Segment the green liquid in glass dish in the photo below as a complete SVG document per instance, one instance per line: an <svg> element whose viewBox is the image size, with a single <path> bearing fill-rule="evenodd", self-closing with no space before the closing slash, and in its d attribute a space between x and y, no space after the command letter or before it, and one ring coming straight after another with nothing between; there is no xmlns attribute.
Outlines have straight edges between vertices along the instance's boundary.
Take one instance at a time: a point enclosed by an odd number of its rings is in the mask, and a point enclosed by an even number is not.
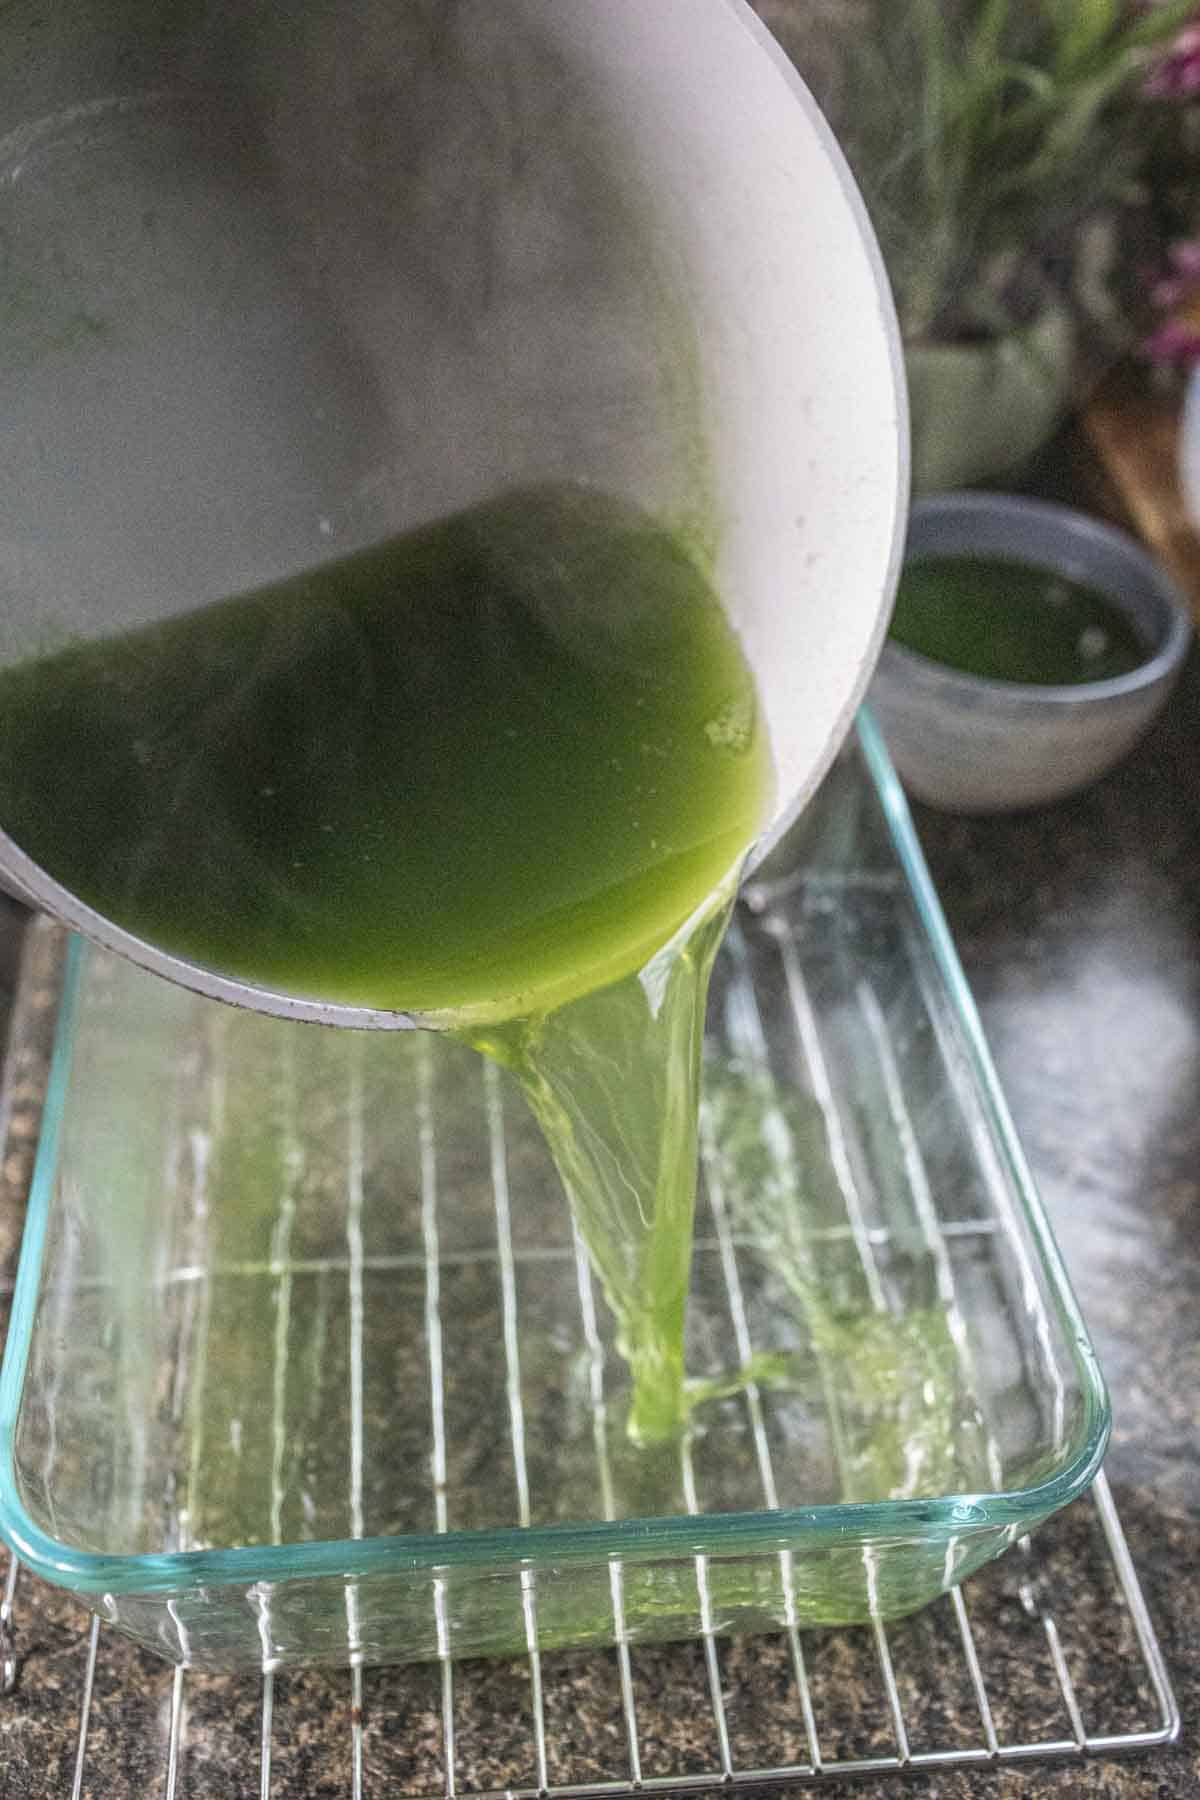
<svg viewBox="0 0 1200 1800"><path fill-rule="evenodd" d="M1048 570L1013 559L963 555L914 558L903 570L891 626L891 638L904 647L967 674L1014 683L1063 686L1106 680L1126 674L1145 663L1148 654L1127 614L1098 591Z"/></svg>
<svg viewBox="0 0 1200 1800"><path fill-rule="evenodd" d="M0 818L24 851L96 910L165 949L243 980L306 997L408 1013L461 1036L517 1074L554 1154L635 1375L631 1434L646 1441L669 1438L684 1424L683 1317L691 1252L700 1048L709 968L732 902L738 867L769 812L772 770L751 674L702 565L681 538L631 506L583 488L523 490L291 579L120 636L66 647L0 671Z"/></svg>

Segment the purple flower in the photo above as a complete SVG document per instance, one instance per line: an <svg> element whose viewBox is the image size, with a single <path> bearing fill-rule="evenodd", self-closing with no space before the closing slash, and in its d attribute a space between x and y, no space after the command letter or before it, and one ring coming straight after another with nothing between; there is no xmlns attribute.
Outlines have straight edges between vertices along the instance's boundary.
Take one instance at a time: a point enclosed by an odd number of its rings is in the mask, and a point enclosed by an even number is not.
<svg viewBox="0 0 1200 1800"><path fill-rule="evenodd" d="M1156 309L1167 315L1144 343L1143 351L1153 361L1166 367L1187 368L1200 363L1200 238L1177 241L1167 249L1167 269L1150 288L1150 299Z"/></svg>
<svg viewBox="0 0 1200 1800"><path fill-rule="evenodd" d="M1200 365L1200 322L1194 322L1185 317L1168 320L1145 341L1143 348L1149 359L1163 367L1186 368Z"/></svg>
<svg viewBox="0 0 1200 1800"><path fill-rule="evenodd" d="M1168 270L1151 288L1151 301L1156 308L1166 311L1174 311L1200 293L1200 239L1178 241L1168 249Z"/></svg>
<svg viewBox="0 0 1200 1800"><path fill-rule="evenodd" d="M1200 95L1200 20L1183 30L1162 59L1151 72L1145 84L1145 92L1150 98L1187 100Z"/></svg>

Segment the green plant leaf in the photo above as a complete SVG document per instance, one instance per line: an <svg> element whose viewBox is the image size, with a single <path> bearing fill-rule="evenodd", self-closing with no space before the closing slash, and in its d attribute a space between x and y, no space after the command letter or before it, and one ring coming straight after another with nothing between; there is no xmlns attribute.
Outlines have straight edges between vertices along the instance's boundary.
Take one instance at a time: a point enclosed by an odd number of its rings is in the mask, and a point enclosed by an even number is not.
<svg viewBox="0 0 1200 1800"><path fill-rule="evenodd" d="M1111 38L1120 20L1122 9L1121 0L1057 0L1061 34L1060 50L1061 64L1066 69L1078 68L1087 63Z"/></svg>
<svg viewBox="0 0 1200 1800"><path fill-rule="evenodd" d="M1161 49L1196 12L1200 0L1163 0L1151 8L1126 0L908 0L861 0L847 19L843 110L837 121L880 234L907 336L920 340L970 329L974 298L981 287L992 288L996 255L1012 252L1029 268L1052 232L1067 255L1074 223L1121 200L1148 159L1165 110L1143 95L1144 78Z"/></svg>
<svg viewBox="0 0 1200 1800"><path fill-rule="evenodd" d="M918 38L922 48L924 82L922 127L919 134L926 182L936 193L944 184L942 153L946 144L945 122L951 106L950 93L952 70L947 59L943 12L939 0L916 0L915 10Z"/></svg>
<svg viewBox="0 0 1200 1800"><path fill-rule="evenodd" d="M985 65L1000 58L1006 32L1011 20L1011 0L985 0L976 22L970 44L970 57L979 64Z"/></svg>
<svg viewBox="0 0 1200 1800"><path fill-rule="evenodd" d="M1048 113L1055 109L1060 103L1060 90L1053 77L1044 69L1027 62L1008 62L1003 65L1005 77L1010 84L1024 88L1031 99L1043 103Z"/></svg>
<svg viewBox="0 0 1200 1800"><path fill-rule="evenodd" d="M1084 82L1079 83L1059 114L1048 127L1040 149L1022 172L1022 184L1030 188L1041 182L1052 182L1064 167L1076 159L1087 142L1091 131L1107 103L1125 86L1130 77L1128 59L1122 58Z"/></svg>
<svg viewBox="0 0 1200 1800"><path fill-rule="evenodd" d="M1119 41L1122 51L1156 48L1168 41L1195 19L1197 10L1196 0L1164 0L1136 18L1124 31Z"/></svg>
<svg viewBox="0 0 1200 1800"><path fill-rule="evenodd" d="M993 200L1019 193L1033 194L1043 187L1048 191L1065 188L1083 156L1104 157L1108 146L1092 135L1108 105L1130 84L1139 66L1139 59L1125 51L1106 58L1098 71L1064 86L1055 105L1040 91L1012 110L1008 123L1015 138L1026 134L1031 141L1028 157L994 182L992 189ZM1103 172L1103 162L1096 163L1097 180Z"/></svg>

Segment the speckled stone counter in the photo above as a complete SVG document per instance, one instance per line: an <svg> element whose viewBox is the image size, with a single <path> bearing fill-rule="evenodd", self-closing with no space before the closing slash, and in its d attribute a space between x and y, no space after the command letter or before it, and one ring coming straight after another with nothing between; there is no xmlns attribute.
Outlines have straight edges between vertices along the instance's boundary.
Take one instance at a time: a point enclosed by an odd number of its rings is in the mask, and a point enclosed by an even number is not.
<svg viewBox="0 0 1200 1800"><path fill-rule="evenodd" d="M1103 1771L1038 1778L1018 1791L1200 1795L1195 1729L1200 1713L1200 673L1195 658L1164 722L1128 764L1086 795L1052 810L1008 820L964 821L921 812L918 826L1014 1112L1111 1387L1116 1422L1107 1468L1174 1676L1185 1723L1181 1751Z"/></svg>
<svg viewBox="0 0 1200 1800"><path fill-rule="evenodd" d="M1108 1474L1177 1685L1185 1725L1181 1750L1117 1768L1031 1779L1012 1791L1200 1795L1200 1437L1200 670L1195 656L1166 718L1128 764L1079 799L1028 817L967 822L921 812L919 828L1010 1102L1110 1384L1115 1412Z"/></svg>
<svg viewBox="0 0 1200 1800"><path fill-rule="evenodd" d="M1016 1115L1112 1386L1117 1421L1108 1471L1177 1687L1186 1725L1181 1748L1122 1763L926 1776L925 1791L949 1797L987 1794L1200 1795L1200 1758L1190 1724L1200 1716L1200 1036L1200 666L1193 665L1162 726L1126 766L1084 797L1030 817L968 822L921 813L918 823ZM0 1706L0 1793L13 1800L70 1794L85 1641L82 1617L71 1603L25 1581L15 1610L21 1684ZM1068 1624L1089 1729L1127 1730L1147 1721L1146 1699L1130 1682L1129 1625L1100 1601L1105 1568L1087 1505L1047 1529L1038 1580ZM84 1793L120 1800L162 1792L171 1689L169 1670L109 1637L98 1666ZM352 1793L348 1680L309 1674L277 1680L272 1793L287 1800ZM1001 1563L971 1590L980 1631L1002 1647L989 1670L1002 1737L1061 1735L1066 1730L1037 1622L1022 1617L1015 1570ZM440 1766L438 1675L411 1669L365 1675L366 1795L424 1787ZM257 1683L190 1680L179 1794L257 1796L260 1717ZM712 1728L702 1653L695 1649L639 1651L636 1678L646 1775L695 1771L713 1764ZM600 1779L622 1766L623 1740L614 1666L599 1659L557 1656L544 1669L555 1781ZM948 1617L936 1610L893 1633L902 1698L914 1748L979 1738ZM829 1755L885 1753L892 1748L878 1678L862 1639L817 1632L808 1650ZM731 1647L723 1666L735 1756L803 1757L804 1742L786 1657L777 1645ZM527 1739L528 1671L502 1664L468 1671L460 1691L458 1759L463 1786L513 1779L513 1752ZM0 1297L9 1293L30 1135L13 1139L0 1202ZM13 1091L17 1107L38 1094L36 1019ZM11 930L2 975L12 978Z"/></svg>

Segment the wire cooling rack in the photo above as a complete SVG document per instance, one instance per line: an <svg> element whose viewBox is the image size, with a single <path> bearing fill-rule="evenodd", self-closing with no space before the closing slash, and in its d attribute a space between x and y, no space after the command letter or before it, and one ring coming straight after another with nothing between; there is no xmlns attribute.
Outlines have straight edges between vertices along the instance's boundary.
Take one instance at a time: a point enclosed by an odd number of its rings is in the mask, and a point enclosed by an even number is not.
<svg viewBox="0 0 1200 1800"><path fill-rule="evenodd" d="M514 1800L622 1800L626 1796L823 1785L844 1777L870 1778L1109 1757L1172 1744L1181 1726L1171 1683L1107 1482L1100 1475L1091 1495L912 1620L839 1631L796 1629L749 1639L725 1639L710 1628L694 1643L663 1647L619 1640L614 1650L542 1653L531 1606L528 1655L516 1664L442 1662L414 1667L213 1677L163 1665L9 1562L0 1584L0 1791L16 1800L136 1794L173 1800L298 1795L365 1800L372 1796L512 1796ZM865 1229L859 1249L869 1266L880 1246Z"/></svg>
<svg viewBox="0 0 1200 1800"><path fill-rule="evenodd" d="M919 1621L732 1644L710 1636L699 1646L588 1653L567 1658L562 1692L594 1694L597 1675L612 1688L611 1767L602 1775L579 1781L554 1779L570 1759L568 1723L576 1709L552 1704L553 1668L523 1684L525 1718L495 1718L515 1780L486 1790L473 1783L476 1756L459 1741L462 1713L478 1739L481 1702L486 1729L490 1665L443 1664L440 1669L363 1671L324 1676L322 1750L342 1782L313 1788L359 1800L373 1789L375 1683L387 1683L388 1709L406 1688L419 1690L410 1784L403 1783L405 1748L381 1739L389 1794L506 1794L520 1800L614 1800L626 1796L818 1784L838 1778L1108 1757L1170 1744L1180 1732L1176 1700L1107 1482L1101 1474L1089 1501L1076 1506L1066 1562L1054 1543L1023 1541L1005 1562L964 1584ZM189 1754L214 1710L254 1707L260 1796L296 1790L278 1768L278 1742L290 1740L291 1699L277 1697L275 1676L221 1683L165 1668L147 1673L155 1695L148 1714L144 1698L122 1727L120 1704L107 1710L103 1728L105 1768L130 1766L134 1739L152 1720L156 1790L169 1800L231 1792L207 1754L193 1766ZM94 1618L80 1645L84 1670L74 1691L55 1674L61 1780L36 1792L84 1795L93 1790L94 1696L115 1637ZM10 1720L45 1679L34 1655L22 1663L23 1609L35 1610L42 1590L10 1561L0 1606L0 1680ZM655 1688L689 1713L685 1767L667 1772L662 1741L648 1742L639 1692L642 1658L650 1660ZM1062 1729L1022 1737L1005 1731L1013 1681L1032 1678L1041 1688L1046 1720L1061 1719ZM764 1743L787 1713L806 1750L797 1760L757 1764L740 1754L758 1729ZM1103 1628L1118 1645L1095 1684L1088 1676L1090 1642ZM1079 1561L1078 1528L1089 1509L1104 1553ZM1067 1596L1070 1614L1084 1593L1083 1619L1060 1618L1048 1590ZM1110 1729L1102 1708L1114 1703L1142 1714ZM839 1717L838 1680L854 1692L857 1718ZM203 1689L203 1720L193 1720L192 1683ZM926 1741L939 1716L949 1742ZM926 1701L933 1686L943 1695L931 1719ZM695 1749L706 1737L712 1749L705 1767ZM952 1688L968 1703L960 1708L944 1703ZM708 1718L694 1705L704 1689Z"/></svg>

